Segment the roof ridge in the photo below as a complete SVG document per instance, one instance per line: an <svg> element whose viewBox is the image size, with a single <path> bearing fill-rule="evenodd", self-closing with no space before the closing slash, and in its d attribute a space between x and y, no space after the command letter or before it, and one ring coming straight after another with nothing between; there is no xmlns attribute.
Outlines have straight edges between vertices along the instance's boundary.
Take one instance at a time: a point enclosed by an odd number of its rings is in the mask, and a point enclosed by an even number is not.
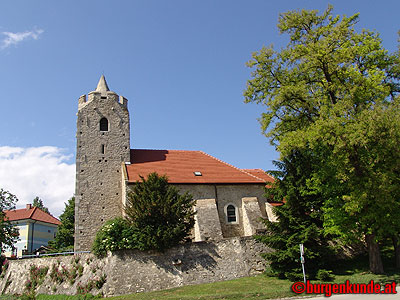
<svg viewBox="0 0 400 300"><path fill-rule="evenodd" d="M257 170L262 171L266 175L272 179L275 180L275 178L269 174L264 169L260 168L246 168L241 170L244 170L246 172L249 170Z"/></svg>
<svg viewBox="0 0 400 300"><path fill-rule="evenodd" d="M215 157L209 154L202 151L197 151L199 152L214 159L215 160L219 161L219 162L223 163L228 166L233 168L251 177L253 177L257 179L263 181L261 182L265 182L266 181L262 179L249 173L244 171L241 169L230 164Z"/></svg>
<svg viewBox="0 0 400 300"><path fill-rule="evenodd" d="M141 148L141 149L136 148L134 149L129 149L134 151L137 150L154 151L171 151L188 152L203 152L199 150L187 150L171 149L145 149Z"/></svg>
<svg viewBox="0 0 400 300"><path fill-rule="evenodd" d="M5 210L6 216L9 220L11 219L12 221L19 220L34 220L52 224L60 225L60 220L52 215L51 213L48 213L37 207L31 207L31 209L21 208L19 209Z"/></svg>
<svg viewBox="0 0 400 300"><path fill-rule="evenodd" d="M32 211L29 216L29 219L31 219L33 215L37 208L38 207L34 206L32 207Z"/></svg>
<svg viewBox="0 0 400 300"><path fill-rule="evenodd" d="M54 217L50 212L47 212L42 209L38 207L35 207L42 212L51 216Z"/></svg>
<svg viewBox="0 0 400 300"><path fill-rule="evenodd" d="M42 209L38 207L36 207L36 208L45 214L46 214L55 219L60 220L54 216L49 212L51 211L47 212Z"/></svg>

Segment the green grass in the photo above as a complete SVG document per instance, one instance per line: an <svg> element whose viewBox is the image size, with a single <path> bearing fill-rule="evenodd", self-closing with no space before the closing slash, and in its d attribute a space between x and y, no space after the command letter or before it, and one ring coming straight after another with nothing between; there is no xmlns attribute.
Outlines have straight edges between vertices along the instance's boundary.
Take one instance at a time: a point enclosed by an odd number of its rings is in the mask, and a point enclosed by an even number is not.
<svg viewBox="0 0 400 300"><path fill-rule="evenodd" d="M67 295L38 295L35 300L80 300L99 299L97 298L87 294L86 296L80 295L71 296ZM25 296L20 296L20 297L8 295L7 295L0 296L0 300L30 300L32 299Z"/></svg>
<svg viewBox="0 0 400 300"><path fill-rule="evenodd" d="M135 294L108 298L114 300L176 300L180 299L185 300L211 300L220 299L233 300L244 299L248 300L265 299L272 299L295 296L307 296L303 294L301 295L294 294L290 289L292 282L262 275L254 277L247 277L229 281L184 287L161 291ZM344 283L347 279L352 283L368 283L372 280L377 283L389 283L393 281L400 282L400 271L390 268L390 263L388 263L385 269L387 273L384 275L376 275L368 272L368 260L365 256L351 261L345 262L338 264L335 270L335 279L331 282L340 283ZM315 283L319 281L311 281Z"/></svg>
<svg viewBox="0 0 400 300"><path fill-rule="evenodd" d="M338 263L333 270L335 275L335 279L331 282L342 283L347 279L353 283L367 283L373 280L377 283L383 284L387 283L396 282L400 282L400 270L396 270L393 266L394 259L391 255L391 253L383 255L383 259L385 274L380 275L376 275L369 272L368 266L369 264L367 255L358 257L350 261L343 261Z"/></svg>
<svg viewBox="0 0 400 300"><path fill-rule="evenodd" d="M259 275L261 276L241 278L229 281L211 283L207 284L187 286L183 287L160 291L145 293L141 293L109 298L115 300L126 300L131 299L140 300L144 299L149 300L156 300L160 299L165 300L175 300L180 299L184 300L189 299L203 300L226 299L235 300L244 299L248 300L257 299L270 299L294 296L295 294L290 291L291 282L287 280L278 280L280 279Z"/></svg>
<svg viewBox="0 0 400 300"><path fill-rule="evenodd" d="M247 300L272 299L286 297L299 296L290 291L292 282L263 275L243 278L228 281L197 285L187 286L159 291L133 294L108 298L106 299L113 300L176 300L180 299L185 300L236 300L243 299ZM338 262L333 270L335 275L333 282L338 283L344 283L347 279L352 283L368 283L372 280L381 284L393 282L400 282L400 271L396 270L392 267L391 258L385 261L385 268L386 274L382 275L375 275L368 272L368 257L360 257L351 261L343 262ZM39 295L36 300L82 300L86 298L82 296L48 295ZM5 296L0 296L0 300L13 300L19 298L12 298L9 295Z"/></svg>
<svg viewBox="0 0 400 300"><path fill-rule="evenodd" d="M129 295L108 298L106 299L121 300L135 299L137 300L144 299L148 300L153 299L158 300L197 299L201 300L224 299L236 300L243 299L249 300L256 299L273 299L283 297L296 296L290 290L291 282L287 280L280 280L278 279L261 275L254 277L247 277L233 280L206 284L186 286L182 287L159 291L133 294ZM78 296L50 295L39 295L36 300L74 300L83 299ZM14 300L9 297L3 298L5 296L0 296L0 299Z"/></svg>

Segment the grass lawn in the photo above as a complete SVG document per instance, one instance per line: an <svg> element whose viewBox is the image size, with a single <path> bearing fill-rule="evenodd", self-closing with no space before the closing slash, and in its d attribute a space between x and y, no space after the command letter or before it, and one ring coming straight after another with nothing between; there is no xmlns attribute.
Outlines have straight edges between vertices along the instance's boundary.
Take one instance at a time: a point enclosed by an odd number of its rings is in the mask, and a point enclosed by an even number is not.
<svg viewBox="0 0 400 300"><path fill-rule="evenodd" d="M281 280L271 277L261 275L254 277L248 277L227 281L205 284L188 286L153 292L143 293L107 298L115 300L140 299L170 300L175 299L242 299L271 299L296 295L290 291L291 282L287 280ZM37 300L73 300L84 299L84 297L75 296L53 295L38 295ZM9 295L8 297L0 296L1 300L5 299L12 300Z"/></svg>
<svg viewBox="0 0 400 300"><path fill-rule="evenodd" d="M222 299L229 299L233 300L246 299L270 299L294 296L295 294L290 291L291 282L287 280L280 280L276 278L261 275L259 276L242 278L228 281L197 285L188 286L155 292L141 293L109 298L115 300L126 300L131 299L140 300L144 299L149 300L153 299L156 300L161 299L165 300L180 299L197 299L201 300Z"/></svg>
<svg viewBox="0 0 400 300"><path fill-rule="evenodd" d="M266 299L272 299L295 296L300 296L293 293L290 289L292 282L288 280L281 280L274 277L270 277L263 275L243 278L228 281L197 285L187 286L159 291L127 295L107 298L111 300L174 300L182 299L183 300L236 300L243 299L247 300ZM334 271L335 277L332 282L343 283L348 280L352 283L368 283L372 280L381 284L393 282L400 283L400 271L393 269L391 261L385 261L385 270L387 273L383 275L375 275L368 272L368 260L365 256L349 262L338 263L335 267ZM37 300L73 300L90 299L93 297L78 296L52 295L38 295ZM0 296L0 300L11 300L19 298L8 296ZM311 281L314 283L318 281Z"/></svg>

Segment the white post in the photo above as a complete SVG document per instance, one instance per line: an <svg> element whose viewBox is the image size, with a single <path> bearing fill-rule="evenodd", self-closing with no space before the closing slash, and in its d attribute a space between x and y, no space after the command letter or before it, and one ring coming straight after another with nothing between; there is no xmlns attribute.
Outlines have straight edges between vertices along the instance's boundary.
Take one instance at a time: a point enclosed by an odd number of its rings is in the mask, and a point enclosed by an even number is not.
<svg viewBox="0 0 400 300"><path fill-rule="evenodd" d="M304 282L306 284L305 265L304 267L305 262L304 255L303 257L304 253L304 249L303 244L300 244L300 256L302 267Z"/></svg>

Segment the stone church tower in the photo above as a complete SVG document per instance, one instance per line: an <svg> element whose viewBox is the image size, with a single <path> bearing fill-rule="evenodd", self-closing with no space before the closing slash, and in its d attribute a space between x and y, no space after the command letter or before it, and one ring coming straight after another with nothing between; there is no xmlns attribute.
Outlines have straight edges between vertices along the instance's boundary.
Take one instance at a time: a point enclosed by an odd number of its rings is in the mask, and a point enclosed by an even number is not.
<svg viewBox="0 0 400 300"><path fill-rule="evenodd" d="M83 95L79 98L77 120L76 182L75 199L75 251L90 250L95 235L99 228L109 219L122 215L122 179L123 175L121 165L130 161L130 132L129 115L126 99L109 90L105 79L102 75L96 89L87 95Z"/></svg>

